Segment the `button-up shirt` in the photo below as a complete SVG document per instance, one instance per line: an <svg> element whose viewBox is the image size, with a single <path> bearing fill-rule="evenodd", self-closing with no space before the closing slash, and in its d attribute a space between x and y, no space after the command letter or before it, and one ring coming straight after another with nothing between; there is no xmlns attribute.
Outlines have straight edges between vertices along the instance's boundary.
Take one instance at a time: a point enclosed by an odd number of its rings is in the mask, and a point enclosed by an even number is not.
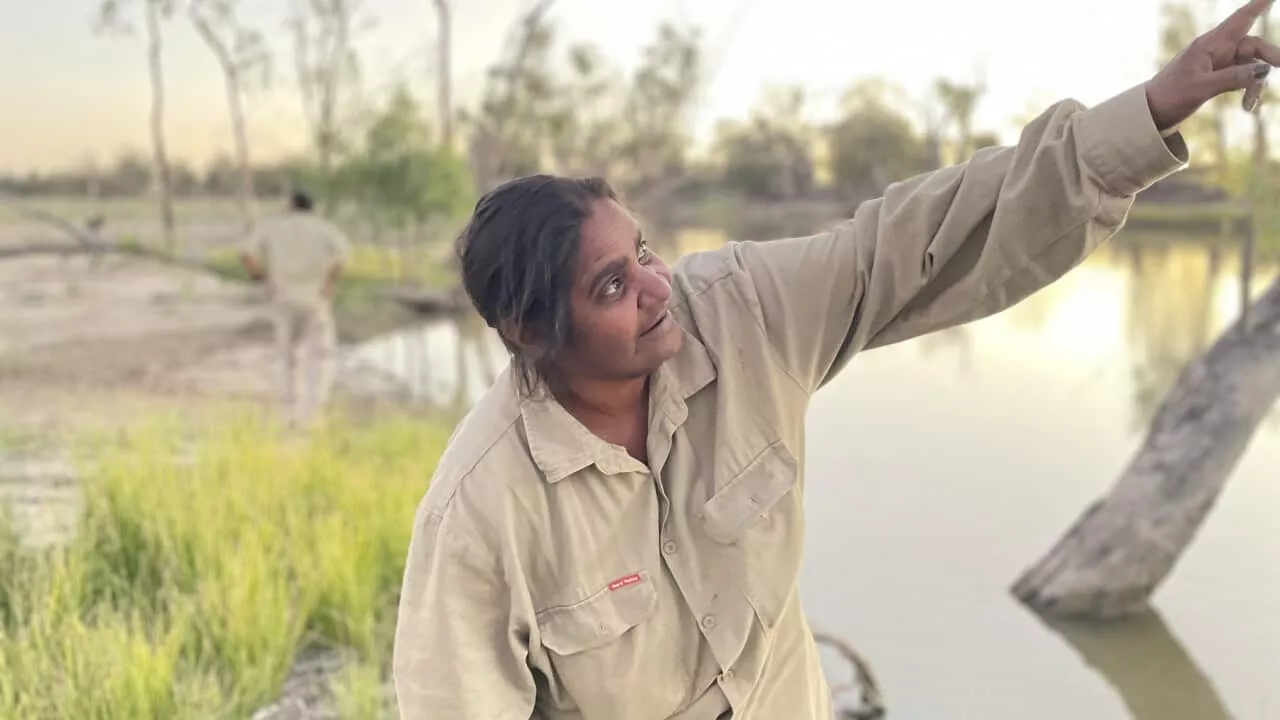
<svg viewBox="0 0 1280 720"><path fill-rule="evenodd" d="M1088 109L1071 100L1057 103L1028 125L1016 146L979 150L969 162L898 182L830 232L776 241L739 243L686 256L674 266L672 311L685 336L682 349L651 376L646 464L597 437L550 397L521 398L508 370L457 427L419 507L404 577L394 656L394 679L402 718L477 720L712 720L730 712L737 720L831 720L831 699L797 587L804 537L804 421L809 398L856 353L977 319L1005 309L1064 274L1121 227L1136 193L1182 166L1188 156L1179 135L1163 140L1152 119L1141 86Z"/></svg>
<svg viewBox="0 0 1280 720"><path fill-rule="evenodd" d="M329 273L337 266L346 262L350 253L350 243L343 231L335 224L311 212L292 212L286 215L264 222L244 241L241 250L250 254L264 264L273 300L290 306L310 308L314 306L329 304L322 294Z"/></svg>

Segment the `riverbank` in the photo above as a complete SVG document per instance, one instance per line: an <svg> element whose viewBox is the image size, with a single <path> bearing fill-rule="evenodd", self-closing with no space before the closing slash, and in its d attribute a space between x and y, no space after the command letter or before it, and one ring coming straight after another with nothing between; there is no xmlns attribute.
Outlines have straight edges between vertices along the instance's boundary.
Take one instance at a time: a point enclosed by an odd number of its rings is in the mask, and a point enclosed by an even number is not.
<svg viewBox="0 0 1280 720"><path fill-rule="evenodd" d="M345 717L374 719L386 704L390 627L411 520L452 422L444 414L422 407L395 376L347 357L340 360L331 423L313 436L287 435L272 424L276 387L270 323L259 287L235 279L233 269L195 269L130 257L42 257L0 261L0 541L0 718L89 717L103 718L235 717L268 720ZM363 253L341 288L335 307L342 342L354 344L422 321L377 293L389 284L366 267Z"/></svg>
<svg viewBox="0 0 1280 720"><path fill-rule="evenodd" d="M106 433L86 433L75 442L83 518L66 544L43 550L27 548L9 532L0 549L0 717L95 717L103 720L182 717L247 717L276 700L297 657L337 651L346 659L333 682L328 716L375 719L383 710L395 606L414 511L450 431L447 421L387 413L363 424L337 418L312 437L287 436L252 410L204 414L198 422L182 415L155 416Z"/></svg>

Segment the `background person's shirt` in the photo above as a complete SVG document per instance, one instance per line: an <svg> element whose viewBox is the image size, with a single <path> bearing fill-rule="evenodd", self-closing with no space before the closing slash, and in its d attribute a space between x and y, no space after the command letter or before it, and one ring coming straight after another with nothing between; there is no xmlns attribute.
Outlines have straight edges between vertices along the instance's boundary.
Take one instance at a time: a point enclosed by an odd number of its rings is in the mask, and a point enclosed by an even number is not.
<svg viewBox="0 0 1280 720"><path fill-rule="evenodd" d="M346 263L350 252L350 244L343 231L331 222L312 213L293 212L281 217L264 221L245 241L244 250L257 258L264 268L274 301L295 306L313 306L324 302L322 292L327 276L336 264Z"/></svg>

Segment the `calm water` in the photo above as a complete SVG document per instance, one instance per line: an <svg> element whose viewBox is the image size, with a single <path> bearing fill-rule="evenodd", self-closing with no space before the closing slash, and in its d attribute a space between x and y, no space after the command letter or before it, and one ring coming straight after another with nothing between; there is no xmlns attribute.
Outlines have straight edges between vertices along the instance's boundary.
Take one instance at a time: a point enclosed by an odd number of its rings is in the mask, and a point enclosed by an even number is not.
<svg viewBox="0 0 1280 720"><path fill-rule="evenodd" d="M1237 259L1227 250L1216 255L1193 243L1152 242L1148 240L1111 245L1051 288L1000 315L969 326L863 355L816 397L811 409L807 449L809 541L803 580L804 602L815 627L843 635L870 657L884 684L894 718L1216 720L1280 720L1280 412L1261 430L1200 535L1156 598L1157 614L1118 625L1052 629L1021 607L1006 591L1017 574L1047 550L1087 504L1111 487L1140 441L1147 420L1180 367L1236 316L1240 304ZM356 354L399 375L433 403L464 404L480 394L505 361L499 342L482 327L442 324L368 344ZM1254 284L1259 290L1280 268L1263 267ZM831 662L832 683L843 682L846 669ZM689 234L685 246L719 241Z"/></svg>

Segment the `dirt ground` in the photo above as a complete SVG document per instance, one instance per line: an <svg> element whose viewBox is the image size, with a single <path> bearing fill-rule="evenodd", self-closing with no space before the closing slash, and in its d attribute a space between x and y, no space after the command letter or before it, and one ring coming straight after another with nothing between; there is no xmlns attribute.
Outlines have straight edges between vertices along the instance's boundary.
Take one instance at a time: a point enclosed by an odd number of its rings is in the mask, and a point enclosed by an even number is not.
<svg viewBox="0 0 1280 720"><path fill-rule="evenodd" d="M274 371L270 324L259 288L243 286L205 273L126 258L107 257L95 268L84 258L31 257L0 262L0 432L53 439L79 427L109 422L150 410L189 410L231 402L273 403ZM367 368L344 368L339 372L338 396L394 395L394 382Z"/></svg>

